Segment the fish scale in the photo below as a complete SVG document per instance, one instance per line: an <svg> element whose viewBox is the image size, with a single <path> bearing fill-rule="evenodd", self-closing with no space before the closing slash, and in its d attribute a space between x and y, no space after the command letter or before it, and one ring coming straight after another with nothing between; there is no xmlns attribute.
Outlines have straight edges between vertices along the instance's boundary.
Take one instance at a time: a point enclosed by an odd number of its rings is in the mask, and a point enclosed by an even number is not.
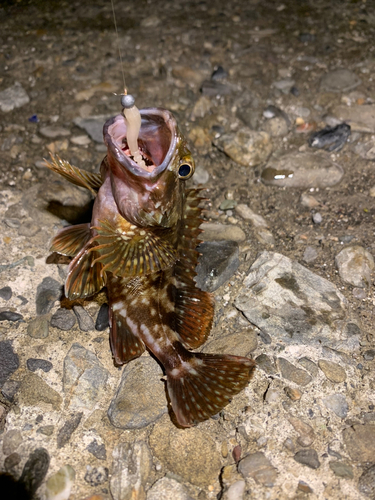
<svg viewBox="0 0 375 500"><path fill-rule="evenodd" d="M62 229L52 240L51 250L72 257L65 286L65 294L70 299L87 297L107 287L109 306L110 344L115 364L120 366L141 355L146 349L153 353L164 367L168 396L179 426L188 427L203 421L219 412L239 392L248 384L255 367L254 360L238 356L207 354L191 352L205 342L211 330L214 311L214 301L212 295L199 289L194 281L199 254L196 248L200 241L201 203L200 189L185 189L185 182L195 171L194 161L171 113L159 108L148 108L139 112L142 118L138 139L142 151L147 151L147 167L144 160L134 161L127 146L127 123L122 114L112 118L104 125L104 138L108 151L101 165L100 174L89 174L71 165L67 161L52 157L47 166L70 181L96 194L91 223Z"/></svg>

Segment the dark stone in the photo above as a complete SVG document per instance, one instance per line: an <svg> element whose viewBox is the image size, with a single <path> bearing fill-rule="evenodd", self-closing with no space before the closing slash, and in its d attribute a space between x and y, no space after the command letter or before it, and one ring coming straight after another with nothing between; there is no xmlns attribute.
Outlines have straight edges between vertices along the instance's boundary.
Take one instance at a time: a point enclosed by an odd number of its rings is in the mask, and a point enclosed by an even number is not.
<svg viewBox="0 0 375 500"><path fill-rule="evenodd" d="M17 381L11 380L7 380L4 384L1 390L2 395L9 401L12 402L14 397L18 390L21 384Z"/></svg>
<svg viewBox="0 0 375 500"><path fill-rule="evenodd" d="M265 354L260 354L255 360L257 364L258 367L267 373L267 374L272 375L276 374L277 372L270 358Z"/></svg>
<svg viewBox="0 0 375 500"><path fill-rule="evenodd" d="M352 466L349 465L343 462L338 461L334 461L329 463L329 466L336 476L351 479L354 477L353 470Z"/></svg>
<svg viewBox="0 0 375 500"><path fill-rule="evenodd" d="M82 306L77 305L73 307L73 310L77 318L79 326L80 329L85 332L94 330L95 326L93 321L91 317L88 313Z"/></svg>
<svg viewBox="0 0 375 500"><path fill-rule="evenodd" d="M278 363L281 373L282 377L295 383L301 386L304 386L308 384L312 381L312 377L305 370L296 367L291 363L287 360L283 358L278 358Z"/></svg>
<svg viewBox="0 0 375 500"><path fill-rule="evenodd" d="M308 371L309 371L313 378L314 378L317 376L319 369L318 371L318 366L313 361L306 357L302 357L304 358L301 358L297 361Z"/></svg>
<svg viewBox="0 0 375 500"><path fill-rule="evenodd" d="M54 279L50 277L46 277L37 287L36 302L36 309L37 315L41 315L46 314L50 312L56 300L60 299L62 295L62 285Z"/></svg>
<svg viewBox="0 0 375 500"><path fill-rule="evenodd" d="M323 129L313 133L310 137L308 141L310 147L321 149L325 149L329 151L340 151L347 141L351 133L351 128L347 123L343 123L333 127L328 126Z"/></svg>
<svg viewBox="0 0 375 500"><path fill-rule="evenodd" d="M2 386L10 375L14 373L19 367L19 359L18 355L14 352L10 341L1 341L0 344L0 386Z"/></svg>
<svg viewBox="0 0 375 500"><path fill-rule="evenodd" d="M215 80L207 80L203 82L201 89L202 94L204 95L213 97L219 95L228 95L232 93L232 86L228 84L224 84L219 82Z"/></svg>
<svg viewBox="0 0 375 500"><path fill-rule="evenodd" d="M211 76L211 80L215 81L219 81L224 79L228 77L228 74L223 67L219 65L213 72Z"/></svg>
<svg viewBox="0 0 375 500"><path fill-rule="evenodd" d="M367 496L371 499L375 499L375 465L373 465L363 472L359 479L358 484L358 488L360 492Z"/></svg>
<svg viewBox="0 0 375 500"><path fill-rule="evenodd" d="M12 296L12 289L8 286L6 286L0 289L0 298L4 299L5 300L9 300Z"/></svg>
<svg viewBox="0 0 375 500"><path fill-rule="evenodd" d="M69 331L74 326L76 322L76 318L72 311L64 308L60 308L55 312L51 318L50 325L64 331Z"/></svg>
<svg viewBox="0 0 375 500"><path fill-rule="evenodd" d="M199 245L198 250L202 255L199 260L199 263L196 269L197 273L196 282L198 287L205 291L213 292L233 276L239 266L239 249L238 242L222 240L216 241L204 242Z"/></svg>
<svg viewBox="0 0 375 500"><path fill-rule="evenodd" d="M0 321L8 321L15 322L19 321L23 319L23 315L10 311L3 311L1 312L0 313Z"/></svg>
<svg viewBox="0 0 375 500"><path fill-rule="evenodd" d="M364 352L363 357L366 361L372 361L374 359L375 355L375 350L373 349L371 349Z"/></svg>
<svg viewBox="0 0 375 500"><path fill-rule="evenodd" d="M104 303L100 308L96 321L95 325L95 329L98 331L103 331L107 328L109 327L109 307L107 303Z"/></svg>
<svg viewBox="0 0 375 500"><path fill-rule="evenodd" d="M66 445L69 441L71 436L78 426L82 418L83 414L82 412L74 414L70 419L66 421L62 428L59 431L57 437L57 448L61 448Z"/></svg>
<svg viewBox="0 0 375 500"><path fill-rule="evenodd" d="M26 363L27 367L30 371L34 372L39 369L40 369L47 373L51 370L53 366L51 362L43 359L29 358Z"/></svg>
<svg viewBox="0 0 375 500"><path fill-rule="evenodd" d="M87 450L97 458L101 460L106 460L106 449L104 444L99 445L96 440L95 438L87 447Z"/></svg>
<svg viewBox="0 0 375 500"><path fill-rule="evenodd" d="M4 467L7 472L12 473L16 467L21 461L21 456L17 453L15 452L5 458L4 463Z"/></svg>
<svg viewBox="0 0 375 500"><path fill-rule="evenodd" d="M38 448L33 451L30 455L24 466L19 482L24 485L25 489L33 496L38 488L41 484L48 470L50 462L50 458L48 453L46 449L42 448Z"/></svg>
<svg viewBox="0 0 375 500"><path fill-rule="evenodd" d="M108 480L108 468L100 466L98 467L92 467L88 465L87 468L86 466L87 471L84 477L84 480L91 485L95 487L104 483Z"/></svg>
<svg viewBox="0 0 375 500"><path fill-rule="evenodd" d="M313 449L305 449L298 451L294 456L295 461L303 465L305 465L313 469L318 469L321 465L318 458L317 452Z"/></svg>

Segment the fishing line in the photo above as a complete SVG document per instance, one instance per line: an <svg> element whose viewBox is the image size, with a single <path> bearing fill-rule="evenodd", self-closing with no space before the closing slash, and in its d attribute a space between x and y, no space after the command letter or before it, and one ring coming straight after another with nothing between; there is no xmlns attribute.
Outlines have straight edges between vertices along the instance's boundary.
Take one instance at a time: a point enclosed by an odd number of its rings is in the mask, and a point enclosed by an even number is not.
<svg viewBox="0 0 375 500"><path fill-rule="evenodd" d="M124 94L126 95L127 93L125 79L124 69L122 57L121 53L119 36L117 26L115 13L114 2L115 1L111 0L111 3L113 15L114 24L116 33L117 42L118 50L120 61L122 74L124 87Z"/></svg>

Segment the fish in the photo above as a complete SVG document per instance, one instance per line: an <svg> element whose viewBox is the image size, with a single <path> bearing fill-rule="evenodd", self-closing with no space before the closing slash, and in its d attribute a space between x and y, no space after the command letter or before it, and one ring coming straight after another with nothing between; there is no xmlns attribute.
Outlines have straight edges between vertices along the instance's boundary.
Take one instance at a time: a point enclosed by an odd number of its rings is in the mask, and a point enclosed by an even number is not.
<svg viewBox="0 0 375 500"><path fill-rule="evenodd" d="M106 287L109 307L110 345L115 365L120 366L142 355L146 349L155 356L164 368L168 398L178 425L182 427L193 426L217 414L241 391L248 385L255 368L254 360L240 356L191 352L204 344L210 333L214 314L214 295L197 287L195 280L202 221L202 198L200 189L185 187L186 182L195 172L195 162L173 115L167 110L160 108L140 109L141 121L137 144L143 160L141 165L134 161L127 143L127 123L122 113L110 119L104 124L103 133L107 154L100 165L100 173L92 173L78 168L54 155L45 165L74 184L88 189L95 197L91 222L63 228L53 237L50 250L71 257L65 284L65 296L71 300L92 296Z"/></svg>

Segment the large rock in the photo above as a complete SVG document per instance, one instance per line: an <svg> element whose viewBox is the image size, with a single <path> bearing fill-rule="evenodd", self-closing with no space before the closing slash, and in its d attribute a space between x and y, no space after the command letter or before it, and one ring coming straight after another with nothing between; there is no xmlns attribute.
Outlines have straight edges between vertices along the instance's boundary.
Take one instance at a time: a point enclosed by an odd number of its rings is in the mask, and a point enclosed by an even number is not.
<svg viewBox="0 0 375 500"><path fill-rule="evenodd" d="M333 115L341 121L348 123L351 127L351 131L355 131L369 133L375 133L375 104L367 105L358 105L356 104L351 106L341 105L336 106L333 111Z"/></svg>

